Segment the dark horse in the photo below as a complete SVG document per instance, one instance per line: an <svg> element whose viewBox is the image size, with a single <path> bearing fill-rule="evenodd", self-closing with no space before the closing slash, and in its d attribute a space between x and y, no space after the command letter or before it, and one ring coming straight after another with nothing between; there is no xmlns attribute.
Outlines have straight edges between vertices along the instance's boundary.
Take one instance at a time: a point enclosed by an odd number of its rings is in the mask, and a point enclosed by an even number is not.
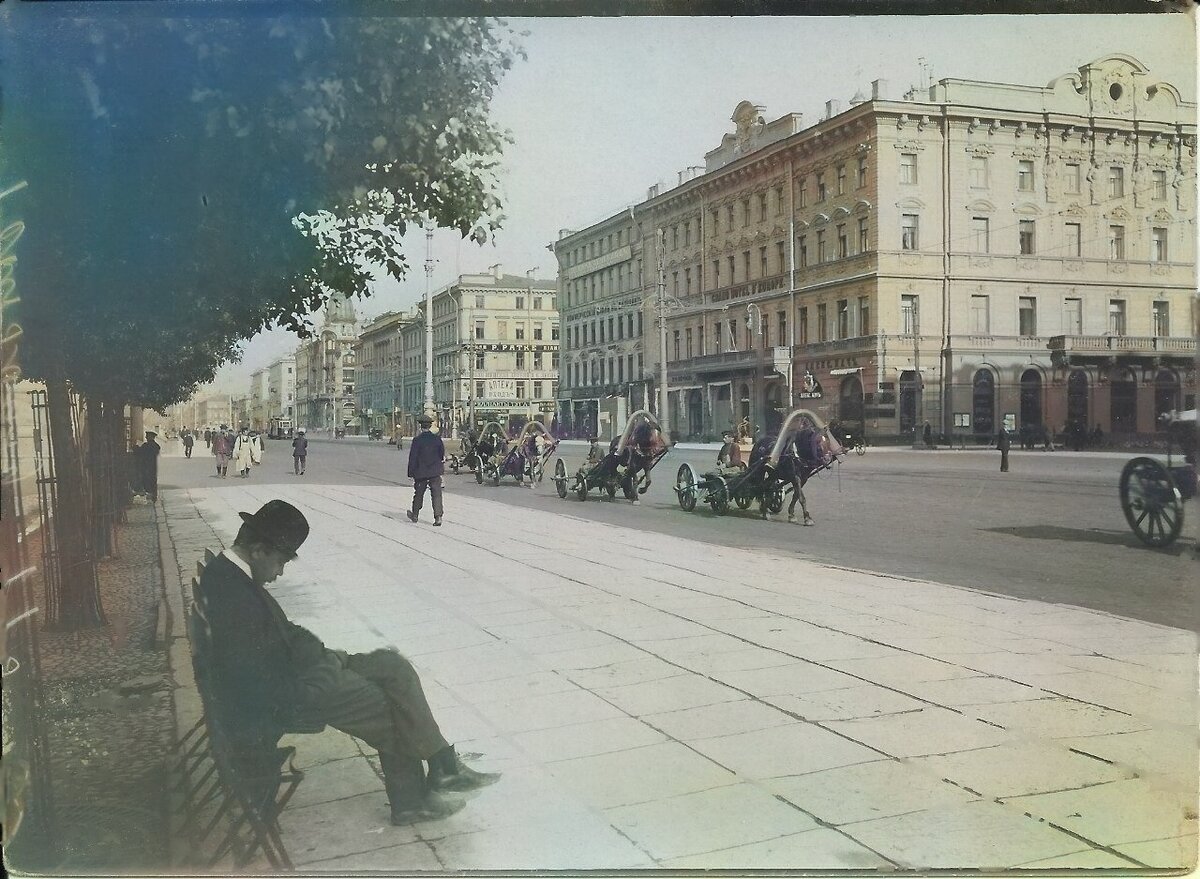
<svg viewBox="0 0 1200 879"><path fill-rule="evenodd" d="M788 522L796 522L794 513L797 502L801 505L804 526L810 526L816 524L807 509L803 487L812 475L830 464L834 456L824 432L804 426L785 446L775 467L770 469L768 458L776 442L777 437L770 437L757 441L751 453L750 466L762 465L766 470L763 479L763 490L760 496L760 516L765 519L767 515L767 497L776 481L792 488L792 497L788 510Z"/></svg>
<svg viewBox="0 0 1200 879"><path fill-rule="evenodd" d="M623 486L625 494L634 504L639 503L639 495L645 493L651 484L649 473L659 455L666 446L657 430L650 424L644 421L637 424L625 446L623 461L626 467L625 479ZM639 484L644 475L644 484Z"/></svg>

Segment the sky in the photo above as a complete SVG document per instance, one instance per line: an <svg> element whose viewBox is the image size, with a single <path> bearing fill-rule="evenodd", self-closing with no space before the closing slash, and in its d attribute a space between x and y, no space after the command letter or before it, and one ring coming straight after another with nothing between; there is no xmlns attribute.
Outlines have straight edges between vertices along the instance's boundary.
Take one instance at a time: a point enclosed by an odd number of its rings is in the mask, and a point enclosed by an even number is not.
<svg viewBox="0 0 1200 879"><path fill-rule="evenodd" d="M1092 60L1117 52L1134 56L1149 68L1151 77L1176 85L1186 101L1197 101L1195 20L1184 15L982 16L852 16L836 18L705 17L508 19L521 32L526 55L502 80L492 106L493 119L515 138L502 157L506 226L485 246L461 242L455 231L435 232L433 289L498 263L506 273L554 279L557 261L547 248L561 229L580 229L645 199L647 188L658 182L675 185L679 170L699 164L733 126L729 116L742 99L763 106L768 121L793 111L803 114L805 128L821 119L827 99L839 99L844 109L858 89L869 96L873 79L887 80L887 98L898 99L912 86L949 77L1042 86ZM354 302L360 317L409 308L425 295L425 236L418 231L404 242L413 270L404 281L380 281L369 300ZM241 362L221 369L215 388L224 393L248 393L250 373L296 348L296 337L276 329L248 341Z"/></svg>

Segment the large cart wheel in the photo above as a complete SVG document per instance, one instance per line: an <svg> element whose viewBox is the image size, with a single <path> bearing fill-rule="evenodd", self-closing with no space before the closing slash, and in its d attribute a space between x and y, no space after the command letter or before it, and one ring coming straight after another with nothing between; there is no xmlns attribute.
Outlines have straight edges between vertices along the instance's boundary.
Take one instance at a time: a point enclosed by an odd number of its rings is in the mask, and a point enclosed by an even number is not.
<svg viewBox="0 0 1200 879"><path fill-rule="evenodd" d="M680 508L687 512L693 511L697 502L698 490L697 486L698 480L695 472L690 465L683 463L677 473L677 478L675 490Z"/></svg>
<svg viewBox="0 0 1200 879"><path fill-rule="evenodd" d="M567 495L566 472L566 467L564 461L560 459L556 462L554 474L554 481L559 498L565 499Z"/></svg>
<svg viewBox="0 0 1200 879"><path fill-rule="evenodd" d="M725 515L729 509L729 493L727 485L724 479L720 477L712 477L712 484L710 487L708 501L714 513L718 515Z"/></svg>
<svg viewBox="0 0 1200 879"><path fill-rule="evenodd" d="M482 462L479 462L476 467L474 471L477 484L482 485L484 481L483 466Z"/></svg>
<svg viewBox="0 0 1200 879"><path fill-rule="evenodd" d="M1175 541L1181 532L1183 523L1183 503L1181 495L1168 469L1160 462L1148 457L1138 457L1129 461L1122 470L1119 483L1121 504L1127 522L1139 540L1151 547L1166 547Z"/></svg>
<svg viewBox="0 0 1200 879"><path fill-rule="evenodd" d="M588 491L588 486L586 480L577 476L575 490L578 500L583 501L587 501Z"/></svg>
<svg viewBox="0 0 1200 879"><path fill-rule="evenodd" d="M740 510L744 510L748 509L753 499L751 496L743 493L739 493L733 498L736 505Z"/></svg>
<svg viewBox="0 0 1200 879"><path fill-rule="evenodd" d="M767 490L765 498L767 511L772 514L777 514L782 511L784 504L784 488L777 486Z"/></svg>

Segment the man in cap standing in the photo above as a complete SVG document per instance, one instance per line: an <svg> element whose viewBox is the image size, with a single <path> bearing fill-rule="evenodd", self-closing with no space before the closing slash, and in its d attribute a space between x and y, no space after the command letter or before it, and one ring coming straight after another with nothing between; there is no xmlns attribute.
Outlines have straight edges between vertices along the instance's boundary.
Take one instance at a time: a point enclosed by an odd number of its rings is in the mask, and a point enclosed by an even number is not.
<svg viewBox="0 0 1200 879"><path fill-rule="evenodd" d="M216 459L217 477L226 478L229 460L232 450L232 438L228 433L227 425L222 424L219 431L213 434L211 444L212 453Z"/></svg>
<svg viewBox="0 0 1200 879"><path fill-rule="evenodd" d="M157 502L157 464L161 448L155 440L157 434L152 431L145 431L145 442L136 448L137 468L142 490L146 493L152 503Z"/></svg>
<svg viewBox="0 0 1200 879"><path fill-rule="evenodd" d="M416 420L423 430L412 440L408 462L407 475L414 481L414 495L411 510L406 514L411 522L417 523L426 490L430 491L435 526L440 526L443 514L442 495L442 481L445 454L443 440L431 430L432 418L423 414Z"/></svg>
<svg viewBox="0 0 1200 879"><path fill-rule="evenodd" d="M308 442L303 428L296 431L296 435L292 442L294 463L294 471L295 475L304 475L306 466L306 462Z"/></svg>
<svg viewBox="0 0 1200 879"><path fill-rule="evenodd" d="M209 624L212 692L217 705L212 706L243 753L258 754L267 763L281 735L289 731L309 731L327 724L356 737L378 750L394 825L441 819L464 807L462 799L443 796L443 792L472 790L495 782L500 774L478 772L465 765L443 736L427 702L416 670L393 647L359 655L328 649L317 636L291 621L265 587L279 576L308 536L309 524L300 510L281 500L271 500L253 514L239 513L244 521L233 545L206 565L196 588L196 607Z"/></svg>

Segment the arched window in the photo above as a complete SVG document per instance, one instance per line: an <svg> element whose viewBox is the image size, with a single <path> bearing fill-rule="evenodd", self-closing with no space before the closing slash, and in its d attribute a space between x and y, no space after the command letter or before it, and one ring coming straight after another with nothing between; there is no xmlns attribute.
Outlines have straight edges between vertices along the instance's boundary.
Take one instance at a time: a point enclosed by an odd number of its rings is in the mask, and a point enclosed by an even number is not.
<svg viewBox="0 0 1200 879"><path fill-rule="evenodd" d="M1180 384L1177 374L1170 370L1164 369L1159 371L1155 378L1154 407L1156 429L1161 430L1167 426L1160 419L1161 415L1179 408Z"/></svg>
<svg viewBox="0 0 1200 879"><path fill-rule="evenodd" d="M1111 431L1115 433L1131 433L1136 431L1137 391L1136 379L1130 369L1121 369L1113 372L1110 383L1110 409Z"/></svg>
<svg viewBox="0 0 1200 879"><path fill-rule="evenodd" d="M1086 372L1081 369L1075 369L1069 374L1067 392L1067 427L1078 426L1086 430L1089 420L1089 384Z"/></svg>
<svg viewBox="0 0 1200 879"><path fill-rule="evenodd" d="M1042 383L1040 373L1034 369L1028 369L1022 375L1020 381L1020 426L1025 427L1039 426L1042 422Z"/></svg>
<svg viewBox="0 0 1200 879"><path fill-rule="evenodd" d="M990 370L982 369L976 372L973 378L973 390L972 394L973 410L973 426L974 434L978 436L991 436L995 431L995 382L994 377Z"/></svg>
<svg viewBox="0 0 1200 879"><path fill-rule="evenodd" d="M863 417L863 387L859 375L851 375L843 379L839 391L839 406L838 410L840 420L849 424L857 423L860 428Z"/></svg>

